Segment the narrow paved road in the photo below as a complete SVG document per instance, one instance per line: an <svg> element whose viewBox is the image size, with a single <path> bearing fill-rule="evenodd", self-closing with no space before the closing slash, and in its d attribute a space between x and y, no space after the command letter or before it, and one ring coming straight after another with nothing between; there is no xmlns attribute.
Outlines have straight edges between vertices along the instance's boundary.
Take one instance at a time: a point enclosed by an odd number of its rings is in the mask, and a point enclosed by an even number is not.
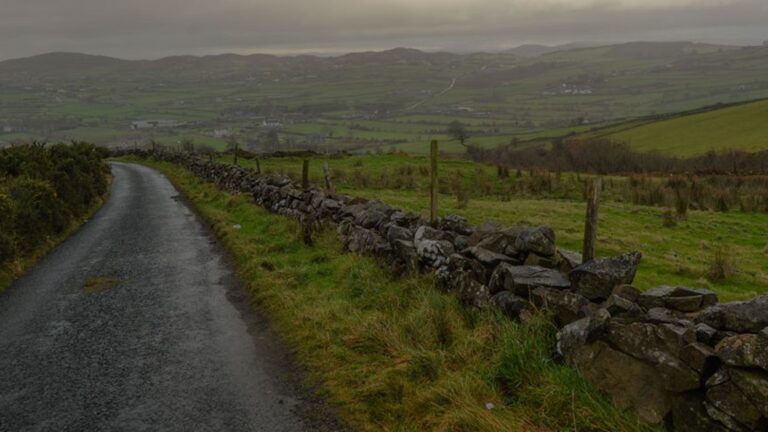
<svg viewBox="0 0 768 432"><path fill-rule="evenodd" d="M294 431L334 429L334 422L326 418L325 409L294 384L296 373L282 347L262 318L253 313L211 236L167 180L156 171L137 165L118 163L112 165L114 180L111 198L91 221L0 296L0 431Z"/></svg>

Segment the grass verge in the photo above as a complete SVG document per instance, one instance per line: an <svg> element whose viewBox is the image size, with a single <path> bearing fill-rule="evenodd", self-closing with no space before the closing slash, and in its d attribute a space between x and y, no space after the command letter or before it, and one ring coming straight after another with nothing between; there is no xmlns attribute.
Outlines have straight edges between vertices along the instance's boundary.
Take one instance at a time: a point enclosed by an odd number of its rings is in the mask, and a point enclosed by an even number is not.
<svg viewBox="0 0 768 432"><path fill-rule="evenodd" d="M186 170L168 163L145 162L167 175L210 224L231 257L260 310L264 310L307 370L352 429L363 431L556 431L640 431L653 430L614 407L579 376L575 370L553 363L550 354L555 330L543 315L527 326L518 325L491 311L475 311L462 306L451 296L434 289L430 276L392 279L372 259L343 252L333 230L317 234L315 247L307 247L299 240L297 223L253 205L248 197L227 194L199 180Z"/></svg>

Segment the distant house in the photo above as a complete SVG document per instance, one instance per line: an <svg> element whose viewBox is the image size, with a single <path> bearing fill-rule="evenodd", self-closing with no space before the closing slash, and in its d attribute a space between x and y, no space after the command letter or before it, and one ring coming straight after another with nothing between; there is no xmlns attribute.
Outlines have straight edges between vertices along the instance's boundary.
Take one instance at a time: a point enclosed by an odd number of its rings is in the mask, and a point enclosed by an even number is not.
<svg viewBox="0 0 768 432"><path fill-rule="evenodd" d="M307 140L308 144L309 144L313 146L317 146L325 144L325 136L321 134L317 133L310 135Z"/></svg>
<svg viewBox="0 0 768 432"><path fill-rule="evenodd" d="M268 119L264 119L262 123L262 127L269 129L282 129L283 125L281 121L277 119L276 119L266 118Z"/></svg>
<svg viewBox="0 0 768 432"><path fill-rule="evenodd" d="M135 130L144 129L169 128L179 127L183 124L175 120L160 119L158 120L147 120L133 121L131 124L131 129Z"/></svg>
<svg viewBox="0 0 768 432"><path fill-rule="evenodd" d="M230 134L230 130L228 129L215 129L213 132L213 136L216 138L225 138L229 136Z"/></svg>

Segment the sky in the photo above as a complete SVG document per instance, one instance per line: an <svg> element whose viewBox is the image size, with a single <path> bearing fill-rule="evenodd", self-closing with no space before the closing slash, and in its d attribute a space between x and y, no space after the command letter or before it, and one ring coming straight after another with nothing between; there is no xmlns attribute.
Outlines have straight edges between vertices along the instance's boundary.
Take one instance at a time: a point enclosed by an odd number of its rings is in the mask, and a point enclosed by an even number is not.
<svg viewBox="0 0 768 432"><path fill-rule="evenodd" d="M253 53L294 54L303 53L330 54L367 50L378 50L404 46L428 50L473 51L504 49L527 43L554 44L573 42L611 42L685 40L744 45L761 44L768 36L768 0L270 0L3 0L0 4L0 60L58 51L80 52L135 59L150 59L180 54Z"/></svg>

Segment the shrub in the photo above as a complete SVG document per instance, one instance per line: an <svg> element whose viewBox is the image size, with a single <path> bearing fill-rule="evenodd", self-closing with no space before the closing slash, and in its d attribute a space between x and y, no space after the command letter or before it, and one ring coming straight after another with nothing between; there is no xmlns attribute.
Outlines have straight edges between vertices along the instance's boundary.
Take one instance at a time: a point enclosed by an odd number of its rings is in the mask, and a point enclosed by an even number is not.
<svg viewBox="0 0 768 432"><path fill-rule="evenodd" d="M0 225L0 264L14 258L16 254L29 252L37 248L51 236L63 232L75 218L83 216L108 189L107 177L108 169L102 158L106 156L105 151L89 144L83 143L60 144L49 146L39 143L25 144L0 150Z"/></svg>
<svg viewBox="0 0 768 432"><path fill-rule="evenodd" d="M719 246L713 249L712 254L708 263L706 274L707 279L711 282L717 282L725 280L733 276L737 271L736 266L731 251L721 246Z"/></svg>

